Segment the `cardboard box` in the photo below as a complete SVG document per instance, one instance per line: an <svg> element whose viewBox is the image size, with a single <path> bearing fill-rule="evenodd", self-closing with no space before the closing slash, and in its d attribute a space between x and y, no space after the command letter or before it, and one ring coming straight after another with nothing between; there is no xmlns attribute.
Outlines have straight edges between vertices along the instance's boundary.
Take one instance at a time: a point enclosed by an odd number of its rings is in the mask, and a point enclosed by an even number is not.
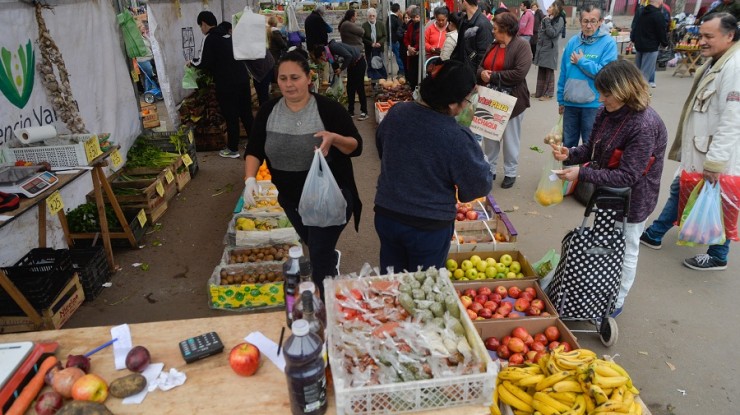
<svg viewBox="0 0 740 415"><path fill-rule="evenodd" d="M518 261L521 266L521 272L525 278L537 278L537 275L527 258L519 251L514 250L512 251L488 251L483 250L479 251L463 252L452 253L448 254L448 259L453 259L460 265L462 261L468 259L474 255L479 255L483 261L490 257L499 262L500 258L505 254L511 255L513 261ZM486 279L486 281L506 281L502 279ZM459 281L453 280L453 283L457 284L457 283L465 281Z"/></svg>
<svg viewBox="0 0 740 415"><path fill-rule="evenodd" d="M498 251L503 250L516 250L518 233L506 214L500 208L493 197L489 195L482 201L471 202L472 209L478 212L479 220L473 221L456 221L454 238L450 248L450 252Z"/></svg>
<svg viewBox="0 0 740 415"><path fill-rule="evenodd" d="M486 280L480 281L454 282L454 288L463 292L468 289L478 289L482 287L488 287L492 290L497 286L501 285L508 289L513 286L515 286L523 290L528 287L533 287L536 292L537 298L545 302L545 307L543 311L547 311L551 315L546 317L534 316L528 316L515 310L511 311L521 316L518 320L527 319L550 319L558 316L557 311L554 306L550 301L548 297L541 288L537 280L533 279L519 279L515 280ZM474 320L473 324L483 323L494 320ZM503 319L497 319L494 321L500 321Z"/></svg>
<svg viewBox="0 0 740 415"><path fill-rule="evenodd" d="M480 322L474 325L482 341L490 337L495 337L499 339L505 336L510 335L513 329L520 326L525 328L532 335L543 332L548 326L555 325L559 330L561 335L560 342L567 342L571 345L573 349L580 348L576 337L560 319L552 317L550 318L526 319L519 319L509 320L505 319L491 320ZM498 358L495 352L489 352L490 357L495 360Z"/></svg>
<svg viewBox="0 0 740 415"><path fill-rule="evenodd" d="M28 316L14 316L0 317L0 333L7 333L31 331L42 329L59 329L64 325L85 300L84 292L78 276L76 272L71 279L53 302L50 307L41 311L42 327L37 327Z"/></svg>
<svg viewBox="0 0 740 415"><path fill-rule="evenodd" d="M285 299L283 289L282 263L274 262L255 264L218 265L208 282L209 300L209 306L214 309L237 310L241 311L245 310L262 309L283 307ZM222 275L230 274L234 275L248 273L253 274L271 272L279 273L279 281L260 283L238 283L221 285Z"/></svg>

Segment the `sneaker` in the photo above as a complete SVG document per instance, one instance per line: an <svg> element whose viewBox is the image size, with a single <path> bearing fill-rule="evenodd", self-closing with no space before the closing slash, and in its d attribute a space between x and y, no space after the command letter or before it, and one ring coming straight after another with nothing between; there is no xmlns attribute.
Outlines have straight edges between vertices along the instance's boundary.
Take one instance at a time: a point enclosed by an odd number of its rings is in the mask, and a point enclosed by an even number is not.
<svg viewBox="0 0 740 415"><path fill-rule="evenodd" d="M362 121L367 119L368 117L367 113L363 112L361 112L359 116L357 118L358 121Z"/></svg>
<svg viewBox="0 0 740 415"><path fill-rule="evenodd" d="M640 238L640 243L643 245L655 250L658 250L662 248L662 244L661 241L652 238L646 233L648 232L643 232Z"/></svg>
<svg viewBox="0 0 740 415"><path fill-rule="evenodd" d="M623 307L618 307L611 313L610 317L615 318L621 314L623 310Z"/></svg>
<svg viewBox="0 0 740 415"><path fill-rule="evenodd" d="M657 86L655 82L651 82L650 85L651 88L656 88Z"/></svg>
<svg viewBox="0 0 740 415"><path fill-rule="evenodd" d="M685 259L682 263L687 267L695 270L704 271L714 271L725 270L727 267L727 261L722 261L715 257L707 254L701 254L694 257Z"/></svg>
<svg viewBox="0 0 740 415"><path fill-rule="evenodd" d="M226 158L238 158L241 156L240 155L238 151L232 151L229 149L224 149L219 152L219 156Z"/></svg>
<svg viewBox="0 0 740 415"><path fill-rule="evenodd" d="M516 177L513 177L505 176L502 182L502 183L501 187L505 189L511 188L514 184L516 180Z"/></svg>

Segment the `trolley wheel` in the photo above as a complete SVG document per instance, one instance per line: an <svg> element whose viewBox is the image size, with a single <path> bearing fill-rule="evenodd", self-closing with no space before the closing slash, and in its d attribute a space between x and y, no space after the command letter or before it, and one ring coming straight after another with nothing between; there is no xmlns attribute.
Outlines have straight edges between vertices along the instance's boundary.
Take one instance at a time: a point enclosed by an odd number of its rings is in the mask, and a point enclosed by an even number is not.
<svg viewBox="0 0 740 415"><path fill-rule="evenodd" d="M617 343L618 335L618 328L617 323L615 319L611 317L607 317L602 320L599 329L599 333L601 341L605 346L609 347Z"/></svg>
<svg viewBox="0 0 740 415"><path fill-rule="evenodd" d="M154 94L149 92L145 92L147 93L144 93L144 101L149 104L153 104L155 102L156 98Z"/></svg>

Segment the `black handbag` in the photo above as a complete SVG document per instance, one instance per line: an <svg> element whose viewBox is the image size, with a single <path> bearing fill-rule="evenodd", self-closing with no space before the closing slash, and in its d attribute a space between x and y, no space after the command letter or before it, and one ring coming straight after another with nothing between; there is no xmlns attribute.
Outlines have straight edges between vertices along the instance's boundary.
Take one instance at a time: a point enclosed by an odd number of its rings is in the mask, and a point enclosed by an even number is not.
<svg viewBox="0 0 740 415"><path fill-rule="evenodd" d="M489 88L507 95L513 95L513 91L514 87L509 86L505 86L501 84L501 78L500 74L497 73L497 81L495 84L492 82L489 83Z"/></svg>

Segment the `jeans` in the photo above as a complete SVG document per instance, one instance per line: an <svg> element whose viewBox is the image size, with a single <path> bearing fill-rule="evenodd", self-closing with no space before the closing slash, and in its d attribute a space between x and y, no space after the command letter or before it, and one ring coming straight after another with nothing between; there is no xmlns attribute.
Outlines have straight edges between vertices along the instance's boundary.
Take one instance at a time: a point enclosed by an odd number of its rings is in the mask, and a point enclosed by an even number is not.
<svg viewBox="0 0 740 415"><path fill-rule="evenodd" d="M147 60L143 61L137 61L141 69L145 74L143 77L144 92L150 91L156 88L158 89L158 86L154 80L153 66L152 65L151 60Z"/></svg>
<svg viewBox="0 0 740 415"><path fill-rule="evenodd" d="M679 213L678 211L680 184L680 174L674 178L670 186L669 197L659 216L645 231L648 237L657 241L661 242L664 236L674 225L678 218ZM730 241L728 238L725 243L720 245L710 245L707 250L707 254L716 258L722 261L727 261L727 257L729 252L729 247Z"/></svg>
<svg viewBox="0 0 740 415"><path fill-rule="evenodd" d="M365 91L364 80L367 64L365 58L361 57L354 65L350 65L347 70L347 86L348 106L348 110L351 115L354 115L355 96L358 95L361 113L367 113L367 100Z"/></svg>
<svg viewBox="0 0 740 415"><path fill-rule="evenodd" d="M216 85L216 97L223 117L224 117L227 129L227 146L230 151L238 151L239 137L239 122L240 119L245 130L249 134L251 130L253 119L250 84L248 79L247 83L232 85Z"/></svg>
<svg viewBox="0 0 740 415"><path fill-rule="evenodd" d="M423 230L403 224L389 217L375 213L375 228L380 240L380 268L383 273L389 267L393 267L395 273L404 270L415 272L419 266L426 268L433 266L440 268L444 267L448 255L452 237L454 232L454 222L445 228L437 230Z"/></svg>
<svg viewBox="0 0 740 415"><path fill-rule="evenodd" d="M324 227L304 226L298 210L299 201L279 194L278 201L302 241L308 248L309 252L308 256L312 267L312 279L320 291L321 298L324 299L324 288L323 281L327 276L331 277L336 276L338 259L335 249L340 236L346 225ZM345 192L345 198L347 202L347 221L349 222L352 210L352 198Z"/></svg>
<svg viewBox="0 0 740 415"><path fill-rule="evenodd" d="M503 144L504 174L507 177L512 177L516 178L518 174L518 161L520 148L521 125L523 118L523 112L517 116L510 118L502 135L501 141L497 141L484 138L483 148L491 167L491 171L495 176L497 168L497 158Z"/></svg>
<svg viewBox="0 0 740 415"><path fill-rule="evenodd" d="M651 77L654 78L654 76L657 60L658 55L658 51L652 52L641 52L637 51L635 58L635 64L640 70L644 77L647 82L650 82Z"/></svg>
<svg viewBox="0 0 740 415"><path fill-rule="evenodd" d="M397 41L392 44L392 51L395 57L398 68L398 74L403 75L405 72L402 56L401 58L400 53L400 43Z"/></svg>
<svg viewBox="0 0 740 415"><path fill-rule="evenodd" d="M629 223L623 224L623 230L625 237L625 250L620 287L617 299L615 305L616 308L622 307L625 299L635 279L637 266L640 242L640 237L645 226L646 221L638 223Z"/></svg>
<svg viewBox="0 0 740 415"><path fill-rule="evenodd" d="M570 148L579 146L579 140L582 139L583 144L588 143L593 126L598 108L585 108L569 106L564 106L563 121L563 146Z"/></svg>

